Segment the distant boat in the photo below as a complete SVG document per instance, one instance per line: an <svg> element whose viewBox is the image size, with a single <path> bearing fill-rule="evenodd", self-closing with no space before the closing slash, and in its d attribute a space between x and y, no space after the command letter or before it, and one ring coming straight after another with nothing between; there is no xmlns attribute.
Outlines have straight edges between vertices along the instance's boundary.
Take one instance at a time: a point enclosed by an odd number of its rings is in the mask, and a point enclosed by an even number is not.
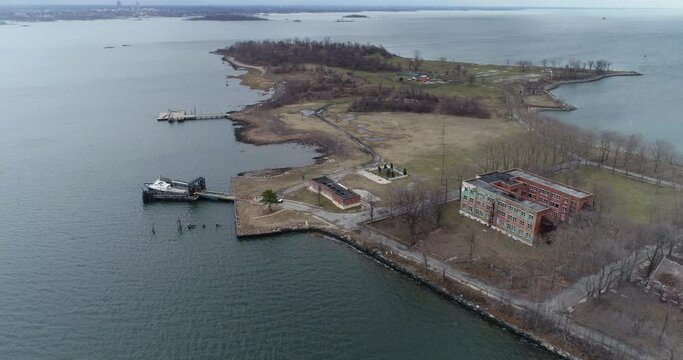
<svg viewBox="0 0 683 360"><path fill-rule="evenodd" d="M605 17L603 17L602 20L607 20L607 18Z"/></svg>

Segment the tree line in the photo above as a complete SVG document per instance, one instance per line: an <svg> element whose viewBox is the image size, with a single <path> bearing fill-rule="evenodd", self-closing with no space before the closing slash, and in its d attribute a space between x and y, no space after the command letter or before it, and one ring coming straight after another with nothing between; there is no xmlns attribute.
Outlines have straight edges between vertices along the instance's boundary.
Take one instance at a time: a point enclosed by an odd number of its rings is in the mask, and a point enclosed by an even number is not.
<svg viewBox="0 0 683 360"><path fill-rule="evenodd" d="M638 173L641 178L647 176L653 178L658 188L666 181L676 182L681 174L683 157L673 144L664 140L647 141L639 134L621 134L612 130L587 129L563 123L557 120L532 112L525 118L526 132L511 136L506 139L488 143L483 146L478 166L485 171L518 167L544 175L548 175L572 166L589 165L599 165L610 168L612 172L622 171L627 174Z"/></svg>
<svg viewBox="0 0 683 360"><path fill-rule="evenodd" d="M283 64L314 64L351 69L355 71L367 71L371 72L386 71L400 71L399 67L389 61L394 55L387 51L384 47L350 42L343 43L339 42L331 42L327 39L321 41L294 39L277 41L266 40L262 41L248 41L238 42L224 49L222 53L249 64L263 66L283 66Z"/></svg>
<svg viewBox="0 0 683 360"><path fill-rule="evenodd" d="M480 101L476 99L451 96L437 96L429 93L417 86L404 87L396 89L390 89L379 86L369 93L354 100L350 108L351 111L360 112L402 112L425 113L437 113L454 116L464 116L480 118L490 118L491 114L487 107Z"/></svg>
<svg viewBox="0 0 683 360"><path fill-rule="evenodd" d="M564 75L568 76L573 74L582 73L604 74L609 72L612 64L610 61L602 59L596 60L588 60L584 61L575 59L570 59L565 62L562 58L552 58L550 59L542 59L537 65L541 66L545 69L552 69L560 76ZM526 71L535 65L532 60L519 60L514 63L519 67L522 72ZM510 65L510 61L508 61L508 65Z"/></svg>
<svg viewBox="0 0 683 360"><path fill-rule="evenodd" d="M275 108L296 103L302 101L327 100L337 98L362 95L366 93L368 87L366 83L356 77L346 74L342 74L335 72L320 65L312 72L310 77L298 79L291 79L287 81L279 83L276 87L274 96L264 103L264 108Z"/></svg>

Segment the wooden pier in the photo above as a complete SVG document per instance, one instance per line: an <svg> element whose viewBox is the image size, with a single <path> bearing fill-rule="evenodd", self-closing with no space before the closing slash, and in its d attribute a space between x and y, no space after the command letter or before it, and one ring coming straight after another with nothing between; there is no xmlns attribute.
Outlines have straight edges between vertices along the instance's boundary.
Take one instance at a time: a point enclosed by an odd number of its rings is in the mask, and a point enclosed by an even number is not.
<svg viewBox="0 0 683 360"><path fill-rule="evenodd" d="M236 197L234 195L223 193L205 190L200 192L195 192L195 195L202 199L210 200L215 201L219 201L234 202Z"/></svg>
<svg viewBox="0 0 683 360"><path fill-rule="evenodd" d="M183 122L187 120L198 120L221 119L228 119L231 112L221 113L207 113L205 114L193 112L189 113L184 110L173 111L169 110L169 111L160 113L156 121L179 122Z"/></svg>

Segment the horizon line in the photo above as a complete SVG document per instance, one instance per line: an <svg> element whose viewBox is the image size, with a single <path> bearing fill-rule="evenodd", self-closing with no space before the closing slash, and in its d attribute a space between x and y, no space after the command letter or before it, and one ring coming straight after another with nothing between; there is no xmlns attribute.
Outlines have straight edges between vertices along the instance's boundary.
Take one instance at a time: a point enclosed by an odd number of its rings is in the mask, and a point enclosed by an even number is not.
<svg viewBox="0 0 683 360"><path fill-rule="evenodd" d="M532 6L516 5L506 6L484 5L459 5L455 6L447 5L355 5L333 4L322 4L318 5L308 4L290 4L286 5L270 3L261 3L259 4L148 4L150 5L142 4L139 6L148 8L161 7L204 7L223 8L250 7L254 8L265 7L274 7L283 9L292 8L318 8L322 9L329 8L355 9L361 12L375 11L378 9L401 9L424 10L529 10L533 9L580 10L628 10L632 9L645 10L654 10L683 9L678 7L653 7L649 6L637 7L611 7L607 6L601 7L573 6ZM51 7L69 6L90 7L109 7L116 8L117 4L98 4L76 3L47 4L43 3L26 4L15 3L0 4L0 8L5 7L34 7L38 6ZM121 5L126 8L137 6L134 4L130 3Z"/></svg>

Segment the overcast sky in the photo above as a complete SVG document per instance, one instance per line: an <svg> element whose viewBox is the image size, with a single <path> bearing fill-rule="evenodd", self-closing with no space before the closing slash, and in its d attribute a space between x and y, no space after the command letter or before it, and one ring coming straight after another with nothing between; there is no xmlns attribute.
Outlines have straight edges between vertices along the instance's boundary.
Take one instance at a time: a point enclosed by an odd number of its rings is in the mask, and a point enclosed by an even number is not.
<svg viewBox="0 0 683 360"><path fill-rule="evenodd" d="M259 0L255 1L243 0L139 0L142 5L178 4L191 5L234 5L257 4L280 5L377 5L386 6L390 5L399 6L409 5L414 6L426 5L443 6L532 6L555 7L610 7L621 8L625 7L662 8L683 8L683 0L425 0L323 0ZM116 0L0 0L0 4L4 3L23 4L115 4ZM132 4L136 0L120 0L125 4Z"/></svg>

